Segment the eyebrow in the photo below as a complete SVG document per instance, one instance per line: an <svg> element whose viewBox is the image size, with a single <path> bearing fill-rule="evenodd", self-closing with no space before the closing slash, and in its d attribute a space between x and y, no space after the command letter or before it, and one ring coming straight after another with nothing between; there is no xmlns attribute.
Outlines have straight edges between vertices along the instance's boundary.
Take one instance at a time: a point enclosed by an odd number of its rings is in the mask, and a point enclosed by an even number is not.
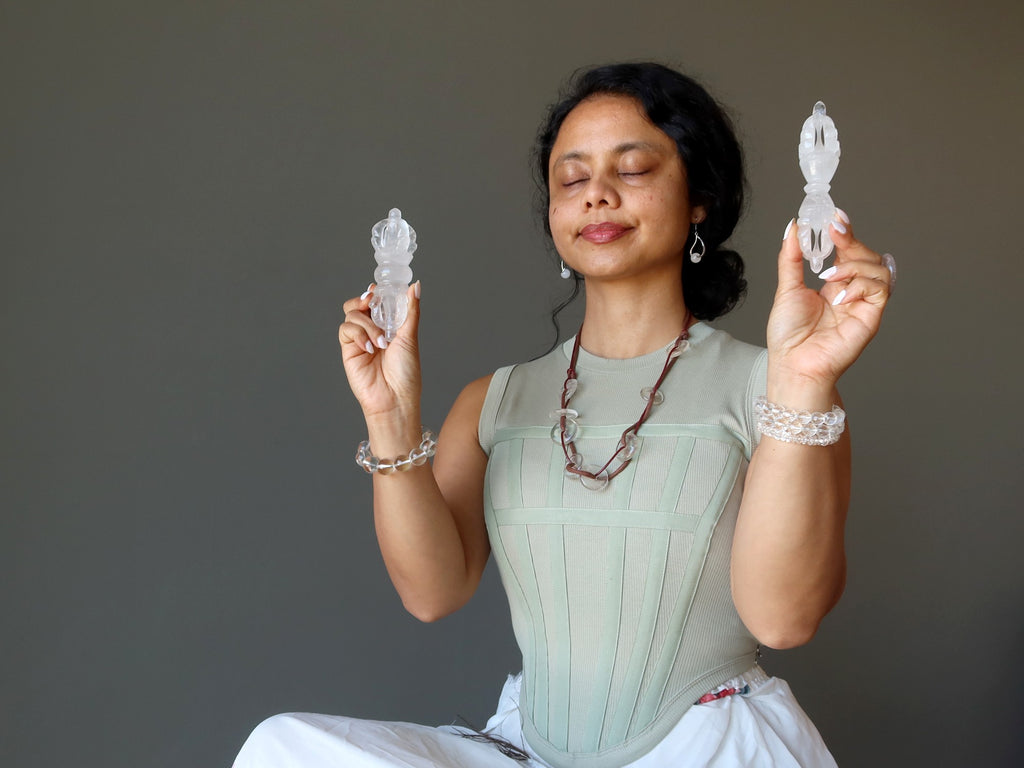
<svg viewBox="0 0 1024 768"><path fill-rule="evenodd" d="M613 149L613 153L617 155L621 155L634 150L643 150L655 152L657 154L664 154L660 147L649 142L643 141L634 141L620 144ZM585 160L589 158L589 154L579 151L571 151L559 156L552 164L553 168L565 162L573 160Z"/></svg>

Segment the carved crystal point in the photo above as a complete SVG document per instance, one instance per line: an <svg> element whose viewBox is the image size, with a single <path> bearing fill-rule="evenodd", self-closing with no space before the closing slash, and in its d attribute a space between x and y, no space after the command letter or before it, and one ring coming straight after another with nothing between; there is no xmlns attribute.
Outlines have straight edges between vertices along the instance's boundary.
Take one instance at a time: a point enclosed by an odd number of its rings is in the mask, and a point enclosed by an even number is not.
<svg viewBox="0 0 1024 768"><path fill-rule="evenodd" d="M813 271L817 273L821 270L825 258L831 254L833 245L829 232L829 224L835 218L836 207L829 195L830 184L839 163L841 151L836 128L832 119L827 116L824 103L819 101L814 106L811 116L805 120L801 130L798 151L800 167L807 183L804 187L805 197L799 209L797 221L799 242L805 259L809 261Z"/></svg>
<svg viewBox="0 0 1024 768"><path fill-rule="evenodd" d="M407 290L413 275L409 265L417 246L415 230L402 218L400 209L394 208L389 211L388 218L378 222L371 230L371 243L374 249L374 257L378 265L374 273L375 289L370 303L371 315L374 323L383 331L387 342L393 340L407 316L408 304Z"/></svg>

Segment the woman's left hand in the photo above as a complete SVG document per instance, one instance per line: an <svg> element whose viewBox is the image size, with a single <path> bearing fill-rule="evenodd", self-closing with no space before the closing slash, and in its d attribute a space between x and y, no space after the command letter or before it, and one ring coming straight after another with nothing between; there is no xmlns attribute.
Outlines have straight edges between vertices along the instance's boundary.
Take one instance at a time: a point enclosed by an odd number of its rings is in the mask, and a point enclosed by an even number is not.
<svg viewBox="0 0 1024 768"><path fill-rule="evenodd" d="M807 287L804 281L803 259L794 222L789 227L778 257L778 287L768 323L767 336L770 365L777 373L824 385L833 385L861 353L878 330L883 312L891 293L893 275L880 256L857 240L848 221L838 219L830 227L830 235L836 248L834 265L818 276L826 282L819 292Z"/></svg>

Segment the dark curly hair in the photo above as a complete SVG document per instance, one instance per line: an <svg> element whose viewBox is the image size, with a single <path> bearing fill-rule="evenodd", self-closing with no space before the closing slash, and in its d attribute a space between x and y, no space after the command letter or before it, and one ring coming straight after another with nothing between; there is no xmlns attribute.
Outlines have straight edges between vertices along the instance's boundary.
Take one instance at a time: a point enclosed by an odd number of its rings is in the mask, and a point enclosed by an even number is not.
<svg viewBox="0 0 1024 768"><path fill-rule="evenodd" d="M685 168L691 204L705 207L706 218L698 227L706 248L704 258L696 265L687 258L683 260L682 279L685 302L691 313L700 320L710 320L725 314L734 308L746 291L743 262L738 253L721 247L733 232L742 211L746 186L741 149L730 120L720 105L695 80L658 63L620 63L577 72L563 91L560 100L550 108L537 136L534 153L536 181L538 186L537 212L549 237L551 233L548 215L550 192L548 184L550 155L563 121L576 106L589 97L600 94L624 95L636 99L650 121L674 141ZM558 331L557 314L578 295L582 278L574 273L574 287L571 295L555 309L552 317ZM685 246L688 250L693 238L692 232Z"/></svg>

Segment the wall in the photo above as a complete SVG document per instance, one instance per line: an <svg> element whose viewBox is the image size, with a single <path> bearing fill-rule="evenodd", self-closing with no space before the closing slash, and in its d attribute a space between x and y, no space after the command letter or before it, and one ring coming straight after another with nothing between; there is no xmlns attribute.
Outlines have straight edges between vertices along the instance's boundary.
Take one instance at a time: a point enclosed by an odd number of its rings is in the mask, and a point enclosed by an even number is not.
<svg viewBox="0 0 1024 768"><path fill-rule="evenodd" d="M844 156L832 190L864 241L899 258L900 284L879 336L842 383L854 435L856 479L848 530L850 577L846 596L807 648L766 656L765 667L789 680L843 765L1008 765L1020 751L1024 700L1008 671L1024 636L1021 493L1020 334L1019 181L1021 177L1020 4L1006 1L813 3L565 3L271 2L135 3L0 3L0 395L0 557L4 563L0 763L11 766L228 765L250 728L274 711L311 710L434 723L486 719L504 676L519 664L494 572L466 610L436 625L420 625L400 609L374 546L368 480L351 460L365 429L344 380L335 338L343 300L362 291L372 273L369 227L397 204L415 225L421 242L414 267L423 284L424 419L436 427L464 382L549 347L548 310L563 288L532 217L528 159L535 126L565 76L580 65L635 58L666 60L699 77L733 112L747 152L752 196L734 243L747 260L751 291L745 304L720 325L743 339L762 342L780 235L802 199L795 146L801 122L819 97L839 124Z"/></svg>

